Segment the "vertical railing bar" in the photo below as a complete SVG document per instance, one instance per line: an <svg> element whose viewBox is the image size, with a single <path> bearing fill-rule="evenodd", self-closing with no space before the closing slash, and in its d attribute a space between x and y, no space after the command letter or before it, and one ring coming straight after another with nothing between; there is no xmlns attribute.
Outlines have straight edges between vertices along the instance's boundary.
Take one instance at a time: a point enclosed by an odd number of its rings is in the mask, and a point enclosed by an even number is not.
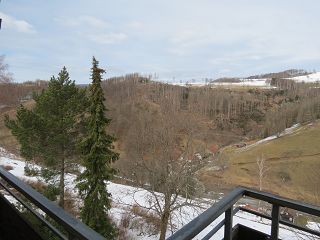
<svg viewBox="0 0 320 240"><path fill-rule="evenodd" d="M272 207L272 215L271 232L271 240L278 240L279 233L279 229L280 211L280 206L275 204L273 204Z"/></svg>
<svg viewBox="0 0 320 240"><path fill-rule="evenodd" d="M224 240L232 240L232 233L233 217L233 206L230 207L230 208L226 210L225 214L225 218L224 235Z"/></svg>
<svg viewBox="0 0 320 240"><path fill-rule="evenodd" d="M5 184L0 181L0 186L3 188L13 197L21 204L42 223L47 226L48 229L52 231L55 235L61 239L66 240L67 238L55 227L48 221L24 201L9 189Z"/></svg>
<svg viewBox="0 0 320 240"><path fill-rule="evenodd" d="M221 227L224 226L225 222L224 218L220 223L215 226L206 236L201 239L202 240L208 240L212 238L212 235L213 237L215 233L220 230Z"/></svg>
<svg viewBox="0 0 320 240"><path fill-rule="evenodd" d="M56 222L64 227L65 230L80 239L100 240L105 239L104 237L65 211L60 207L56 204L49 200L40 193L35 190L30 186L7 171L0 167L0 177L8 183L8 184L25 197L33 204L43 211Z"/></svg>

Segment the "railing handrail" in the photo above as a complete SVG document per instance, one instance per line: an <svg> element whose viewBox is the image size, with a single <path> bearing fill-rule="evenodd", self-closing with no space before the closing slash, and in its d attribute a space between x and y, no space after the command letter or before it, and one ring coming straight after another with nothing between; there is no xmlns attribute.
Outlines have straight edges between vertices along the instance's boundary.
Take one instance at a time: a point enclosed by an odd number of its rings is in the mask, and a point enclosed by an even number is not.
<svg viewBox="0 0 320 240"><path fill-rule="evenodd" d="M194 237L210 224L234 205L238 200L244 196L246 196L268 202L279 207L286 207L316 216L320 218L320 207L311 204L299 202L297 201L282 197L266 192L258 191L253 189L242 187L238 187L231 192L222 199L197 217L167 239L169 240L178 239L190 239ZM0 177L5 180L8 184L14 188L58 223L61 224L72 238L96 240L105 239L105 238L66 212L56 204L46 198L27 184L7 171L0 167Z"/></svg>
<svg viewBox="0 0 320 240"><path fill-rule="evenodd" d="M258 191L253 189L242 187L241 187L244 191L244 195L250 197L274 204L276 204L280 206L286 207L299 211L310 214L315 216L320 217L320 207L318 206L294 200L276 195L268 192Z"/></svg>
<svg viewBox="0 0 320 240"><path fill-rule="evenodd" d="M190 239L194 237L199 233L222 214L242 197L245 190L242 188L237 188L232 191L226 196L205 211L183 227L167 239L169 240L178 239Z"/></svg>
<svg viewBox="0 0 320 240"><path fill-rule="evenodd" d="M0 167L0 177L6 181L9 185L13 187L24 196L43 211L49 216L64 227L72 239L78 239L83 240L87 239L94 240L101 240L105 238L71 215L65 211L61 207L49 200L41 194L35 190L27 184L7 171Z"/></svg>
<svg viewBox="0 0 320 240"><path fill-rule="evenodd" d="M310 214L314 216L320 217L320 207L311 204L299 202L297 201L282 197L267 192L259 191L253 189L242 187L237 187L227 195L220 200L220 201L216 203L183 227L168 238L168 240L187 239L191 239L198 234L220 216L230 210L232 216L233 216L232 211L233 206L241 197L246 196L268 202L274 206L278 211L279 215L279 207L287 207L299 211ZM278 224L282 222L278 217L275 226L278 231ZM228 222L224 218L225 225ZM300 230L304 230L301 227ZM294 227L293 223L291 226ZM232 226L232 219L231 224Z"/></svg>

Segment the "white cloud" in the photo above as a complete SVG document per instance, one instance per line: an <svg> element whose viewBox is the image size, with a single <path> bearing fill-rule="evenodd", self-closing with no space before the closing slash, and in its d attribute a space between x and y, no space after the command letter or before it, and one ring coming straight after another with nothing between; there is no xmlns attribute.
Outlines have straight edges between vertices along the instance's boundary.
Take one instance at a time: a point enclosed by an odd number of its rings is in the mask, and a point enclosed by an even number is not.
<svg viewBox="0 0 320 240"><path fill-rule="evenodd" d="M187 54L187 50L183 48L175 47L171 47L173 48L169 48L167 49L169 53L171 53L177 56L185 56Z"/></svg>
<svg viewBox="0 0 320 240"><path fill-rule="evenodd" d="M105 28L110 26L111 25L107 22L98 18L92 16L84 15L83 15L76 18L56 18L55 20L61 24L68 27L79 27L77 26L87 27L89 26L95 28Z"/></svg>
<svg viewBox="0 0 320 240"><path fill-rule="evenodd" d="M2 24L3 28L13 29L16 31L24 33L34 33L36 32L34 28L31 24L24 20L19 20L13 17L2 12L0 12L0 14L3 20Z"/></svg>
<svg viewBox="0 0 320 240"><path fill-rule="evenodd" d="M10 31L0 37L1 47L9 55L15 56L20 53L31 56L38 60L40 68L47 72L47 76L53 74L52 65L76 64L84 68L89 68L91 54L99 57L100 62L105 62L121 70L114 70L109 74L121 74L132 71L145 72L157 72L162 77L182 77L224 75L245 76L249 72L261 72L294 67L312 69L320 69L320 32L318 26L320 16L317 11L320 6L320 1L314 1L308 5L300 1L262 1L244 0L234 1L230 0L220 1L204 0L200 1L184 0L168 1L155 1L141 0L138 5L135 1L126 1L126 8L123 7L123 1L105 1L97 0L77 2L77 7L70 1L40 1L30 0L17 3L5 4L6 10L0 10L7 13L12 13L17 18L28 21L17 26L12 23ZM15 68L15 61L9 62L17 79L27 80L38 76L32 74L30 61L25 60L21 67ZM38 34L34 39L28 34L21 34L17 38L17 31L31 32L35 30L29 23L42 23L35 26ZM77 69L74 74L76 80L86 81L87 75ZM0 14L4 21L3 26L8 28L9 20ZM29 75L25 73L23 65L28 66ZM44 61L42 56L51 56Z"/></svg>
<svg viewBox="0 0 320 240"><path fill-rule="evenodd" d="M128 36L124 33L115 33L111 32L111 33L98 34L88 37L93 41L100 44L113 44L121 42L127 39Z"/></svg>
<svg viewBox="0 0 320 240"><path fill-rule="evenodd" d="M143 27L143 24L139 21L132 21L128 23L127 26L134 29L139 29Z"/></svg>
<svg viewBox="0 0 320 240"><path fill-rule="evenodd" d="M180 44L191 41L199 36L195 31L188 29L189 30L185 30L174 33L176 34L172 37L171 41L176 44Z"/></svg>

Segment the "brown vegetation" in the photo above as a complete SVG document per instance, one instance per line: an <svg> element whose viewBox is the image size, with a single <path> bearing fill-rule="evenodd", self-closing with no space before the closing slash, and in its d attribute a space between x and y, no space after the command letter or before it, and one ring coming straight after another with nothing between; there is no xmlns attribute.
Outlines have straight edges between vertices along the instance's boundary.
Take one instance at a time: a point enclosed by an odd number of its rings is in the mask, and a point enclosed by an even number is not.
<svg viewBox="0 0 320 240"><path fill-rule="evenodd" d="M40 91L46 87L47 87L47 82L38 80L40 81L33 82L19 83L0 83L0 113L7 110L10 107L16 106L29 100L33 98L32 97L33 92L37 92Z"/></svg>
<svg viewBox="0 0 320 240"><path fill-rule="evenodd" d="M150 227L151 225L154 233L158 233L160 231L161 223L161 219L154 213L153 213L149 210L143 208L137 205L133 205L130 210L130 212L136 216L138 216L144 219L144 220ZM125 223L124 221L123 224Z"/></svg>
<svg viewBox="0 0 320 240"><path fill-rule="evenodd" d="M263 190L281 195L290 198L314 204L319 204L319 176L318 171L320 164L319 156L320 122L316 122L299 127L291 134L285 135L270 141L251 146L250 143L247 147L238 149L236 146L228 146L222 152L220 161L222 165L226 165L226 168L218 171L212 167L208 167L199 174L202 181L206 183L206 188L214 190L213 186L230 186L230 188L240 185L258 188L262 185L258 184L263 178ZM266 159L263 165L257 166L257 158L262 156ZM214 164L218 164L215 160Z"/></svg>
<svg viewBox="0 0 320 240"><path fill-rule="evenodd" d="M75 197L71 192L67 190L64 194L64 210L71 214L72 215L78 217L79 215L79 209L75 202Z"/></svg>
<svg viewBox="0 0 320 240"><path fill-rule="evenodd" d="M7 65L4 61L4 56L2 56L4 55L0 56L0 84L3 83L8 83L12 81L12 75L8 70L8 63Z"/></svg>
<svg viewBox="0 0 320 240"><path fill-rule="evenodd" d="M119 139L117 146L121 154L120 165L125 163L121 160L134 157L127 155L131 142L129 137L131 129L135 129L140 120L148 115L156 119L163 114L163 110L168 107L174 112L176 117L186 122L193 118L198 133L196 137L201 146L210 151L210 146L216 145L221 147L244 140L261 138L277 133L298 122L310 121L320 117L320 89L312 88L308 85L278 80L273 83L279 87L278 89L263 89L233 90L206 86L198 88L175 86L151 81L136 74L110 79L104 82L104 88L110 115L113 120L111 126L112 130Z"/></svg>
<svg viewBox="0 0 320 240"><path fill-rule="evenodd" d="M36 181L28 180L24 179L24 183L25 182L32 187L32 188L41 193L43 193L47 185L44 182L40 181Z"/></svg>
<svg viewBox="0 0 320 240"><path fill-rule="evenodd" d="M72 215L77 217L79 214L79 210L75 202L75 198L72 194L71 192L67 191L65 193L65 202L64 209ZM32 187L32 188L41 193L44 193L46 188L47 188L47 184L41 181L36 181L28 180L24 179L24 183L25 182Z"/></svg>
<svg viewBox="0 0 320 240"><path fill-rule="evenodd" d="M129 213L124 213L121 217L120 222L117 227L118 229L118 235L117 239L120 240L133 240L134 238L128 231L131 226L132 218Z"/></svg>
<svg viewBox="0 0 320 240"><path fill-rule="evenodd" d="M8 171L13 170L13 167L9 165L0 165L1 167Z"/></svg>
<svg viewBox="0 0 320 240"><path fill-rule="evenodd" d="M120 170L120 174L132 179L133 170L132 166L140 157L141 148L137 148L137 141L141 146L142 142L137 136L141 136L141 129L145 130L144 122L148 121L149 129L158 129L163 127L160 120L171 123L178 122L175 144L177 153L182 150L187 141L188 130L192 124L193 138L193 151L199 153L203 156L215 156L216 161L221 163L221 174L227 165L228 157L220 153L222 148L231 144L257 139L278 133L298 122L309 122L320 117L320 89L311 84L296 83L287 79L274 78L270 83L278 89L236 89L212 88L208 85L203 87L187 87L175 86L152 81L148 78L142 77L137 74L133 74L122 77L109 79L103 83L106 99L106 104L109 109L108 116L113 119L109 130L119 138L115 145L116 149L120 154L120 159L115 166ZM14 153L17 148L17 144L14 139L3 125L2 116L0 111L0 144ZM153 152L149 148L145 148L144 159L160 161L159 152ZM0 96L3 92L15 106L20 103L22 97L9 96L8 91L0 88ZM30 83L25 85L13 85L16 89L22 88L20 96L29 93L31 87L38 89ZM249 176L257 170L246 166L236 167L246 169L243 176ZM13 107L2 108L3 112L14 115ZM212 176L206 175L201 180L211 182ZM214 172L213 175L220 179L220 173ZM280 173L282 180L289 178ZM154 142L155 146L160 146L161 142ZM28 101L23 104L33 105ZM174 115L169 113L174 111Z"/></svg>

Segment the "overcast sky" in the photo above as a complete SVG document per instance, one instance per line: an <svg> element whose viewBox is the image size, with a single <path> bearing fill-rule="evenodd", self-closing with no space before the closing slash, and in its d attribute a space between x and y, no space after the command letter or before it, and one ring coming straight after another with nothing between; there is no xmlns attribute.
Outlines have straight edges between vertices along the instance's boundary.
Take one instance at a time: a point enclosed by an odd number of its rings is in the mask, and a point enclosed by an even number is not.
<svg viewBox="0 0 320 240"><path fill-rule="evenodd" d="M150 0L56 0L52 1L34 0L2 0L0 4L0 16L3 20L0 36L0 55L4 54L16 81L20 82L37 79L47 79L56 74L65 64L72 78L79 83L89 83L91 59L93 55L100 61L100 66L107 69L106 77L135 72L146 74L156 74L160 80L187 80L193 78L215 78L223 76L245 76L267 72L274 72L292 68L302 68L308 70L320 70L320 0L259 0Z"/></svg>

